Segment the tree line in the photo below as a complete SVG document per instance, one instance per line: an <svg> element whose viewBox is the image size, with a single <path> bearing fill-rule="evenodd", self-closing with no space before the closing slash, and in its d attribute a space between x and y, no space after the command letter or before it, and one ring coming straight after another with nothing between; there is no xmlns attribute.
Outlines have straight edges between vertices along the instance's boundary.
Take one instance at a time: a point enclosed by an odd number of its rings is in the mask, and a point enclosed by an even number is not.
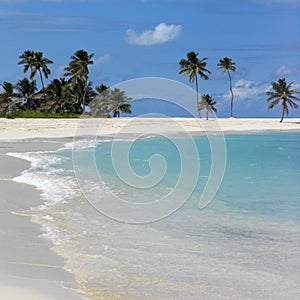
<svg viewBox="0 0 300 300"><path fill-rule="evenodd" d="M79 115L88 110L85 108L97 98L97 107L90 111L93 116L104 117L112 116L119 117L121 112L126 113L131 113L131 106L129 103L132 99L126 96L126 94L118 89L111 90L108 86L102 84L93 88L92 83L89 79L89 66L93 64L93 53L90 54L86 51L82 49L75 52L70 58L70 62L64 69L65 72L63 77L53 79L49 84L45 85L44 81L48 78L51 73L49 65L53 64L53 61L45 57L42 52L29 50L24 51L19 57L18 65L23 65L23 70L24 74L29 73L29 78L20 79L16 84L5 81L1 84L3 90L0 94L0 114L13 117L13 112L18 111L26 111L62 113L71 113ZM39 78L42 88L38 91L36 79L36 75Z"/></svg>
<svg viewBox="0 0 300 300"><path fill-rule="evenodd" d="M81 114L87 112L94 117L120 117L120 112L127 114L131 114L131 106L130 102L132 99L126 96L125 92L116 88L112 90L107 86L102 84L93 88L92 82L89 79L89 66L94 64L93 59L94 53L89 54L86 50L81 49L75 52L70 58L70 62L64 69L65 72L63 77L53 79L49 84L45 85L44 81L49 78L51 71L48 66L54 63L53 61L45 57L42 52L30 50L26 50L20 55L18 64L23 66L23 70L24 74L29 73L29 79L26 77L20 80L15 84L5 81L1 85L3 90L0 94L0 115L6 115L13 118L13 112L18 111L26 111ZM180 75L189 75L189 82L195 82L196 96L196 108L201 118L201 111L206 110L206 119L210 112L217 112L216 104L218 104L211 95L207 93L202 94L199 100L199 79L208 80L211 73L207 68L207 58L198 58L198 53L191 51L186 54L186 58L179 60ZM281 78L276 82L272 82L272 91L267 92L267 101L270 102L268 109L271 109L280 103L282 108L282 113L280 122L282 122L285 115L288 115L290 107L297 109L299 105L295 102L300 100L296 95L300 93L292 88L293 82L287 83L285 78ZM220 59L216 69L222 70L222 74L227 73L229 80L229 88L231 96L229 117L233 117L233 110L234 96L231 73L236 71L236 65L231 58L226 57ZM37 75L41 84L42 88L38 91L36 80Z"/></svg>
<svg viewBox="0 0 300 300"><path fill-rule="evenodd" d="M187 53L186 58L181 59L179 63L180 68L179 75L189 75L189 82L195 82L196 96L196 105L199 116L201 119L201 111L206 109L206 119L208 119L208 114L211 112L217 112L217 108L215 106L217 103L210 94L205 94L201 95L201 100L199 100L199 86L198 77L204 80L208 80L209 78L208 74L212 74L207 68L207 58L198 58L198 53L192 51ZM272 91L266 92L268 102L271 102L268 108L271 109L280 103L282 108L281 123L283 120L285 115L288 115L289 111L289 106L297 110L298 106L295 102L300 100L296 95L300 93L292 88L294 82L287 83L285 78L281 78L276 82L272 82ZM217 68L222 70L223 74L227 73L229 78L229 87L231 95L230 108L230 117L233 117L233 107L234 97L231 73L236 71L236 65L231 58L225 57L218 62Z"/></svg>

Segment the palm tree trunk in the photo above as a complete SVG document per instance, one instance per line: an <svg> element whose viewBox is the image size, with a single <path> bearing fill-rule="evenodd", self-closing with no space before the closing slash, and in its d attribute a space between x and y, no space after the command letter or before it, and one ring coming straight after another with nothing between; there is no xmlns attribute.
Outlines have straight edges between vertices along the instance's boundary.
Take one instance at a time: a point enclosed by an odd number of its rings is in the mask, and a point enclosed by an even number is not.
<svg viewBox="0 0 300 300"><path fill-rule="evenodd" d="M87 90L87 81L86 81L84 89L84 92L82 100L82 104L83 114L85 111L85 101Z"/></svg>
<svg viewBox="0 0 300 300"><path fill-rule="evenodd" d="M230 117L233 117L233 102L234 96L232 86L232 81L231 76L229 70L228 71L227 70L230 82L231 99L230 113Z"/></svg>
<svg viewBox="0 0 300 300"><path fill-rule="evenodd" d="M206 120L208 120L208 110L206 113Z"/></svg>
<svg viewBox="0 0 300 300"><path fill-rule="evenodd" d="M44 84L42 76L41 70L39 69L40 78L42 86L43 91L44 103L45 105L46 103L46 97Z"/></svg>
<svg viewBox="0 0 300 300"><path fill-rule="evenodd" d="M282 111L282 116L280 122L281 124L283 122L284 116L284 108Z"/></svg>
<svg viewBox="0 0 300 300"><path fill-rule="evenodd" d="M8 108L8 115L11 120L13 118L12 113L12 101L10 100Z"/></svg>
<svg viewBox="0 0 300 300"><path fill-rule="evenodd" d="M196 106L198 111L199 106L199 102L198 87L198 80L197 73L195 77L196 91ZM198 114L199 118L201 118L201 112L199 109Z"/></svg>

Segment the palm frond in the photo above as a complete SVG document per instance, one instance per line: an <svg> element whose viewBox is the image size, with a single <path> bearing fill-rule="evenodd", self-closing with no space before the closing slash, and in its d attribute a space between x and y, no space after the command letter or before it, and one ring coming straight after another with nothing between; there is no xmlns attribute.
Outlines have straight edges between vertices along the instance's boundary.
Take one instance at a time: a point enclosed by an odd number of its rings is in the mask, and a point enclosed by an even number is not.
<svg viewBox="0 0 300 300"><path fill-rule="evenodd" d="M268 109L270 110L274 108L280 101L280 99L278 99L274 100L269 106Z"/></svg>

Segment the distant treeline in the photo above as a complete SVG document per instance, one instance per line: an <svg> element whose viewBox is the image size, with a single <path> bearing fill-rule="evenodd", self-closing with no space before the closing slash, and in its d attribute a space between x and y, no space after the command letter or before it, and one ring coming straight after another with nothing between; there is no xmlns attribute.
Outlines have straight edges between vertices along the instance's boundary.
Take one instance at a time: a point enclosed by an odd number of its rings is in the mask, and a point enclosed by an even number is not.
<svg viewBox="0 0 300 300"><path fill-rule="evenodd" d="M63 77L53 79L49 84L45 84L44 80L48 78L51 73L49 65L53 64L53 61L44 57L43 53L30 50L26 50L20 55L18 64L23 65L23 69L24 73L29 73L29 78L26 77L20 80L15 84L5 81L1 85L3 90L0 94L0 115L11 117L17 116L30 117L35 117L42 116L46 117L61 116L75 116L83 113L90 114L95 117L119 117L121 112L131 114L130 98L126 96L125 92L115 89L111 90L108 86L102 84L93 88L92 83L89 79L89 66L93 64L93 55L84 50L78 50L71 57L70 64L64 68L65 73ZM41 83L42 88L38 91L36 80L37 75Z"/></svg>
<svg viewBox="0 0 300 300"><path fill-rule="evenodd" d="M0 94L0 116L6 116L11 118L20 116L27 117L51 117L55 116L62 117L73 117L84 113L93 117L120 117L120 113L131 114L131 98L127 97L124 91L116 88L112 90L104 84L99 85L94 88L92 83L89 79L89 66L93 64L93 55L82 49L77 51L71 56L69 64L64 69L65 72L63 77L53 79L49 84L45 84L44 80L48 78L51 73L49 65L53 64L53 61L44 57L42 52L27 50L20 55L18 64L23 65L23 73L29 73L29 79L26 77L20 80L15 84L5 81L1 85L3 90ZM196 94L196 106L200 118L202 110L206 110L206 119L210 112L217 112L217 103L210 94L206 93L199 98L199 78L208 80L211 73L207 68L207 58L198 59L198 53L192 51L187 53L186 58L181 59L179 62L180 69L179 74L188 75L191 83L195 82ZM272 82L272 91L266 92L270 110L278 104L282 107L281 123L285 115L288 115L290 107L297 109L298 107L295 101L300 101L300 99L294 95L300 93L292 88L293 82L287 83L285 78L281 78L276 82ZM229 82L229 88L231 96L229 117L233 117L234 88L233 90L231 72L236 72L236 65L231 58L225 57L219 60L217 67L224 73L228 74ZM35 77L38 76L41 83L42 88L38 90Z"/></svg>

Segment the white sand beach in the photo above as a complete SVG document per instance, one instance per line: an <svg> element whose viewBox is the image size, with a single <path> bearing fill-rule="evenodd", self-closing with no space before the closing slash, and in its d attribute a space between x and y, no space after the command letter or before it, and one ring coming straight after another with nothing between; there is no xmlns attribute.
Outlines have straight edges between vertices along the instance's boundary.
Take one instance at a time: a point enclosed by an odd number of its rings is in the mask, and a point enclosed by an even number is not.
<svg viewBox="0 0 300 300"><path fill-rule="evenodd" d="M182 118L115 118L113 119L16 119L12 120L4 119L0 119L0 139L11 139L42 138L46 137L50 138L65 137L71 137L78 132L82 135L88 135L94 132L101 135L118 133L121 129L126 133L126 127L130 127L130 132L142 133L146 133L153 130L157 130L161 132L175 132L179 130L177 126L174 130L173 122L175 122L186 131L195 134L220 130L225 133L239 133L267 131L295 131L300 130L300 118L296 119L285 119L283 123L279 123L279 119L239 119L233 118L204 120L206 119Z"/></svg>
<svg viewBox="0 0 300 300"><path fill-rule="evenodd" d="M96 134L101 136L118 134L120 130L125 134L145 134L155 132L180 134L178 127L192 134L221 133L247 133L277 131L300 131L300 119L285 119L283 123L276 119L217 119L205 120L181 118L166 119L146 118L137 119L129 118L115 119L16 119L12 120L0 119L0 181L1 191L0 214L0 239L1 243L0 258L0 294L3 299L47 300L54 299L82 299L76 292L61 287L61 284L73 287L75 282L72 275L63 269L64 262L62 258L51 251L51 242L44 238L39 237L42 233L39 225L30 222L30 218L17 215L12 212L24 209L28 209L41 203L38 192L34 187L14 182L13 178L17 176L25 169L29 167L29 162L5 155L9 152L22 152L48 150L54 150L63 147L64 143L71 142L74 135L91 135ZM173 127L175 121L178 125Z"/></svg>
<svg viewBox="0 0 300 300"><path fill-rule="evenodd" d="M28 141L24 141L18 142L7 142L1 141L0 146L0 187L1 193L0 216L0 242L1 246L0 251L0 294L3 299L48 300L53 299L82 299L76 293L62 287L62 284L72 286L74 279L72 275L63 270L64 260L49 249L53 246L50 241L39 237L42 233L40 226L31 222L29 217L17 215L14 212L25 210L41 204L39 193L33 186L14 182L13 178L17 176L25 169L30 168L30 163L24 160L7 156L5 152L12 151L21 152L25 151L49 150L56 149L58 144L45 143L44 145L38 142Z"/></svg>

